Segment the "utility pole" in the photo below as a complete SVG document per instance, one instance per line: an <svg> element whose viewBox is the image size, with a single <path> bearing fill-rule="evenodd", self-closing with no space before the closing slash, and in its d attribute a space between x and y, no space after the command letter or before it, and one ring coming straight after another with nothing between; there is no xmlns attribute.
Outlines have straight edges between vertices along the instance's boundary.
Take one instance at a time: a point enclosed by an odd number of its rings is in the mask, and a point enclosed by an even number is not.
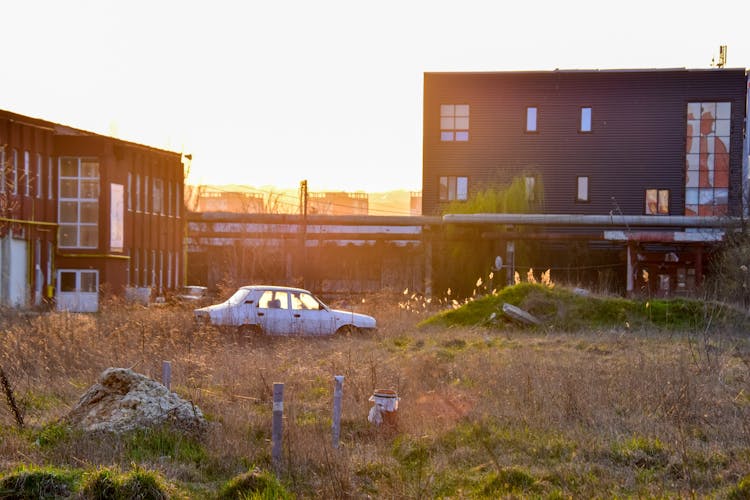
<svg viewBox="0 0 750 500"><path fill-rule="evenodd" d="M306 221L307 212L308 198L308 189L307 180L302 180L300 183L300 213Z"/></svg>
<svg viewBox="0 0 750 500"><path fill-rule="evenodd" d="M307 261L307 248L306 244L307 222L308 196L308 185L307 180L302 180L300 184L300 198L301 232L301 246L300 253L301 261L298 268L301 273L301 282L300 286L305 287L305 268Z"/></svg>

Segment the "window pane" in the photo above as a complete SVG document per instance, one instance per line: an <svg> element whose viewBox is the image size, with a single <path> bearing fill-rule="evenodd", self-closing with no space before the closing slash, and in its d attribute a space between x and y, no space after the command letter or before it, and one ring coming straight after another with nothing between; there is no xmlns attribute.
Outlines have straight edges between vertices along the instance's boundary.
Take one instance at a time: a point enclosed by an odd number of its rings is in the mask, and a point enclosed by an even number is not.
<svg viewBox="0 0 750 500"><path fill-rule="evenodd" d="M445 131L441 132L441 141L453 141L453 132L451 131Z"/></svg>
<svg viewBox="0 0 750 500"><path fill-rule="evenodd" d="M525 196L527 201L535 201L535 178L532 176L525 176Z"/></svg>
<svg viewBox="0 0 750 500"><path fill-rule="evenodd" d="M589 178L585 176L579 176L577 183L577 197L578 201L588 201L588 184Z"/></svg>
<svg viewBox="0 0 750 500"><path fill-rule="evenodd" d="M78 162L76 158L61 158L61 176L66 177L77 177L78 173Z"/></svg>
<svg viewBox="0 0 750 500"><path fill-rule="evenodd" d="M659 190L658 197L659 197L658 202L658 208L659 214L664 215L669 213L669 190Z"/></svg>
<svg viewBox="0 0 750 500"><path fill-rule="evenodd" d="M721 102L717 104L716 111L716 115L718 119L724 119L728 120L731 119L731 103L727 102Z"/></svg>
<svg viewBox="0 0 750 500"><path fill-rule="evenodd" d="M64 201L60 203L59 221L62 223L78 223L78 203L74 201Z"/></svg>
<svg viewBox="0 0 750 500"><path fill-rule="evenodd" d="M99 192L99 180L90 181L92 180L82 180L80 184L81 190L80 197L88 199L94 199L98 198Z"/></svg>
<svg viewBox="0 0 750 500"><path fill-rule="evenodd" d="M651 215L657 214L658 207L657 204L658 203L657 196L657 189L647 189L646 192L646 200L645 213Z"/></svg>
<svg viewBox="0 0 750 500"><path fill-rule="evenodd" d="M80 292L97 292L97 272L80 271Z"/></svg>
<svg viewBox="0 0 750 500"><path fill-rule="evenodd" d="M728 137L730 134L730 122L731 121L727 120L720 119L716 121L716 132L715 132L717 136Z"/></svg>
<svg viewBox="0 0 750 500"><path fill-rule="evenodd" d="M269 304L273 299L273 292L269 291L265 291L260 298L258 302L258 307L261 308L265 308L263 309L269 308Z"/></svg>
<svg viewBox="0 0 750 500"><path fill-rule="evenodd" d="M98 246L98 226L94 225L80 225L80 235L81 241L79 246L89 248L94 248Z"/></svg>
<svg viewBox="0 0 750 500"><path fill-rule="evenodd" d="M99 165L98 161L86 160L81 160L81 177L95 178L99 178Z"/></svg>
<svg viewBox="0 0 750 500"><path fill-rule="evenodd" d="M468 196L468 177L458 177L456 180L456 200L467 200Z"/></svg>
<svg viewBox="0 0 750 500"><path fill-rule="evenodd" d="M527 108L527 112L526 123L527 121L526 130L532 132L537 130L537 108L533 107Z"/></svg>
<svg viewBox="0 0 750 500"><path fill-rule="evenodd" d="M581 131L586 132L591 131L591 107L581 108Z"/></svg>
<svg viewBox="0 0 750 500"><path fill-rule="evenodd" d="M455 127L455 121L453 117L441 117L440 123L441 129L446 130L454 129Z"/></svg>
<svg viewBox="0 0 750 500"><path fill-rule="evenodd" d="M687 108L687 116L688 120L696 120L700 118L700 103L688 103Z"/></svg>
<svg viewBox="0 0 750 500"><path fill-rule="evenodd" d="M59 227L59 242L60 246L65 247L73 247L77 246L77 225L65 225L61 224Z"/></svg>
<svg viewBox="0 0 750 500"><path fill-rule="evenodd" d="M457 131L455 135L456 142L457 141L464 141L462 142L468 141L469 137L469 135L468 131Z"/></svg>
<svg viewBox="0 0 750 500"><path fill-rule="evenodd" d="M62 292L76 292L76 272L60 272L60 288Z"/></svg>
<svg viewBox="0 0 750 500"><path fill-rule="evenodd" d="M456 106L444 104L440 106L440 110L441 116L454 116L455 114L454 110Z"/></svg>
<svg viewBox="0 0 750 500"><path fill-rule="evenodd" d="M78 181L74 179L62 179L60 182L60 198L78 198Z"/></svg>
<svg viewBox="0 0 750 500"><path fill-rule="evenodd" d="M468 117L469 115L469 105L456 105L455 108L455 115L458 117Z"/></svg>
<svg viewBox="0 0 750 500"><path fill-rule="evenodd" d="M80 221L83 223L98 223L98 203L94 202L81 202L80 205L81 210L80 217Z"/></svg>
<svg viewBox="0 0 750 500"><path fill-rule="evenodd" d="M467 117L460 117L455 119L455 128L458 130L468 130L469 128L469 118Z"/></svg>
<svg viewBox="0 0 750 500"><path fill-rule="evenodd" d="M308 294L302 293L300 296L300 300L305 308L313 310L319 310L320 306L318 302L315 298Z"/></svg>
<svg viewBox="0 0 750 500"><path fill-rule="evenodd" d="M448 199L448 178L444 176L439 178L439 199L444 201Z"/></svg>

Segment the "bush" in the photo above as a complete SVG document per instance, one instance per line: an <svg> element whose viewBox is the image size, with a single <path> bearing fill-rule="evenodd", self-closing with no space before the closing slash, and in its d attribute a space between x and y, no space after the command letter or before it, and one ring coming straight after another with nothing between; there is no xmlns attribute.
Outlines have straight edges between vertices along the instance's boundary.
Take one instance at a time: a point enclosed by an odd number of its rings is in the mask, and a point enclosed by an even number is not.
<svg viewBox="0 0 750 500"><path fill-rule="evenodd" d="M30 500L67 497L71 495L76 476L72 473L50 468L22 468L0 480L0 498L28 499Z"/></svg>

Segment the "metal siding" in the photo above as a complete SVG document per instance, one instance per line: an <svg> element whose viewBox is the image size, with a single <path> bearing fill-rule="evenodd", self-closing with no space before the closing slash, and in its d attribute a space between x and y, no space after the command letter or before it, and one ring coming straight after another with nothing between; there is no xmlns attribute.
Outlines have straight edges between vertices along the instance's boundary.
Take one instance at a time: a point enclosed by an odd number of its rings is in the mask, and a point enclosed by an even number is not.
<svg viewBox="0 0 750 500"><path fill-rule="evenodd" d="M645 188L670 189L670 213L681 216L684 205L684 180L686 103L692 101L731 101L733 110L730 158L730 204L736 211L739 204L742 132L746 80L742 70L655 70L649 71L501 73L425 73L423 169L423 212L427 214L437 213L437 178L442 175L468 175L472 192L493 183L506 183L523 172L540 174L545 190L545 213L600 214L619 209L625 214L643 214ZM440 142L439 104L470 103L470 139L468 143ZM575 203L577 175L589 175L590 203ZM538 133L524 133L526 106L538 107ZM578 133L580 110L584 106L592 107L592 133Z"/></svg>

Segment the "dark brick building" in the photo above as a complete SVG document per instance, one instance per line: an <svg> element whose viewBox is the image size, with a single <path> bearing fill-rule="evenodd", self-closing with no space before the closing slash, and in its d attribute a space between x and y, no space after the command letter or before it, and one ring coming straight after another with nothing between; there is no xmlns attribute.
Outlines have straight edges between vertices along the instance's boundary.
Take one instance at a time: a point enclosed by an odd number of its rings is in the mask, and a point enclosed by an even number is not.
<svg viewBox="0 0 750 500"><path fill-rule="evenodd" d="M127 288L151 289L158 295L183 283L183 169L180 154L112 138L38 119L0 110L0 163L3 167L0 179L0 302L5 305L25 307L53 298L59 308L85 311L96 310L101 292L124 294Z"/></svg>
<svg viewBox="0 0 750 500"><path fill-rule="evenodd" d="M718 69L696 70L675 69L671 70L509 72L487 73L425 73L424 82L423 214L436 214L447 201L464 199L487 186L507 184L513 177L526 176L530 187L542 186L540 213L605 214L612 210L614 201L624 214L699 215L740 215L743 137L747 89L745 69Z"/></svg>

